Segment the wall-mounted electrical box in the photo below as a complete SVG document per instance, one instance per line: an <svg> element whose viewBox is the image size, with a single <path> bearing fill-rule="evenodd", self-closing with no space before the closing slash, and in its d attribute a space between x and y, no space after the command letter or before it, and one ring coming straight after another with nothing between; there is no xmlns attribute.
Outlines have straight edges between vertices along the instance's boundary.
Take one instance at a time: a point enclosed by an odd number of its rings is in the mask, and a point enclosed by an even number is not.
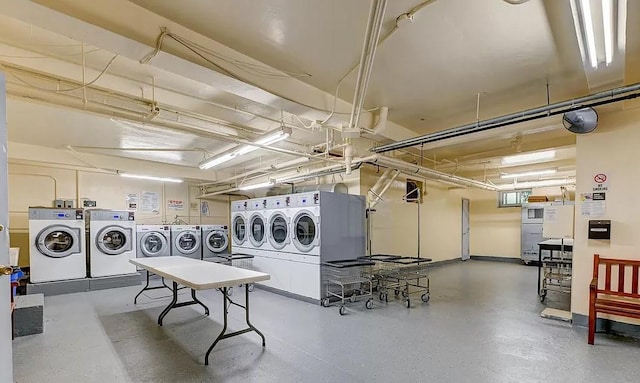
<svg viewBox="0 0 640 383"><path fill-rule="evenodd" d="M74 208L74 200L65 200L64 203L64 208Z"/></svg>
<svg viewBox="0 0 640 383"><path fill-rule="evenodd" d="M610 240L611 236L611 220L589 220L589 229L588 238L591 239Z"/></svg>
<svg viewBox="0 0 640 383"><path fill-rule="evenodd" d="M93 200L84 200L83 203L83 207L95 207L97 206L97 202Z"/></svg>
<svg viewBox="0 0 640 383"><path fill-rule="evenodd" d="M64 208L64 205L65 201L63 200L54 200L54 207L57 208Z"/></svg>

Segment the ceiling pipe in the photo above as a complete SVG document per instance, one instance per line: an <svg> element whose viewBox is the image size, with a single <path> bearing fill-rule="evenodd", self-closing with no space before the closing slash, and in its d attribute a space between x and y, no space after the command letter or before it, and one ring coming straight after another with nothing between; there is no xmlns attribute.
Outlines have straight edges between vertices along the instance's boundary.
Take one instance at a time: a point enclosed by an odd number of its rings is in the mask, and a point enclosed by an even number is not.
<svg viewBox="0 0 640 383"><path fill-rule="evenodd" d="M427 143L470 134L491 129L559 114L580 107L603 105L633 98L639 97L640 94L633 94L620 97L615 97L640 90L640 82L632 85L617 88L597 93L587 96L530 109L460 126L429 134L389 144L371 148L370 151L376 153L382 153L394 150L401 149ZM589 102L602 100L607 98L611 99L591 104L584 104Z"/></svg>
<svg viewBox="0 0 640 383"><path fill-rule="evenodd" d="M302 164L306 164L310 159L306 157L301 157L295 159L277 164L267 166L249 171L230 177L217 181L204 183L197 185L203 187L227 183L240 179L246 178L260 173L265 173L276 170L285 170L289 169L293 167L297 167Z"/></svg>
<svg viewBox="0 0 640 383"><path fill-rule="evenodd" d="M389 179L387 179L385 183L383 188L379 192L373 188L368 191L374 195L373 201L372 199L369 204L369 209L374 209L377 204L381 201L384 195L392 185L393 183L401 173L399 170L395 170L393 176ZM386 170L392 170L390 168Z"/></svg>

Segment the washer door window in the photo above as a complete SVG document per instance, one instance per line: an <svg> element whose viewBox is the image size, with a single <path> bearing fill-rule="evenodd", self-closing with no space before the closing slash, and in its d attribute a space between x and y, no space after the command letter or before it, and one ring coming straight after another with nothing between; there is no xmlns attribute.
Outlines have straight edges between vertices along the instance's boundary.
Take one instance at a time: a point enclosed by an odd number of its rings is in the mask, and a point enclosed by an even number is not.
<svg viewBox="0 0 640 383"><path fill-rule="evenodd" d="M283 249L288 241L288 223L286 219L282 213L276 213L271 216L269 223L269 241L272 246L276 249Z"/></svg>
<svg viewBox="0 0 640 383"><path fill-rule="evenodd" d="M260 247L264 243L266 239L265 230L266 225L264 217L260 214L253 214L250 219L250 234L249 238L252 244L256 247Z"/></svg>
<svg viewBox="0 0 640 383"><path fill-rule="evenodd" d="M292 236L294 245L302 252L308 252L318 244L319 233L316 219L309 211L303 210L294 217L292 226L293 232Z"/></svg>
<svg viewBox="0 0 640 383"><path fill-rule="evenodd" d="M60 225L47 227L38 234L36 241L36 245L40 253L51 258L63 258L76 253L80 253L80 239L81 229Z"/></svg>
<svg viewBox="0 0 640 383"><path fill-rule="evenodd" d="M206 245L209 250L215 253L220 253L226 250L228 245L228 239L226 233L220 230L217 230L210 232L205 240Z"/></svg>
<svg viewBox="0 0 640 383"><path fill-rule="evenodd" d="M175 246L181 253L186 254L192 254L196 252L199 248L200 240L194 231L185 231L178 234L175 239Z"/></svg>
<svg viewBox="0 0 640 383"><path fill-rule="evenodd" d="M108 255L118 255L132 250L132 230L128 228L124 228L119 226L110 226L100 230L96 238L96 245L101 252Z"/></svg>
<svg viewBox="0 0 640 383"><path fill-rule="evenodd" d="M156 256L163 253L163 251L168 245L166 237L162 234L158 232L148 232L143 234L140 240L141 248L144 256L149 257Z"/></svg>
<svg viewBox="0 0 640 383"><path fill-rule="evenodd" d="M247 239L246 226L245 218L240 215L236 215L233 220L232 231L233 240L236 245L240 245L244 243Z"/></svg>

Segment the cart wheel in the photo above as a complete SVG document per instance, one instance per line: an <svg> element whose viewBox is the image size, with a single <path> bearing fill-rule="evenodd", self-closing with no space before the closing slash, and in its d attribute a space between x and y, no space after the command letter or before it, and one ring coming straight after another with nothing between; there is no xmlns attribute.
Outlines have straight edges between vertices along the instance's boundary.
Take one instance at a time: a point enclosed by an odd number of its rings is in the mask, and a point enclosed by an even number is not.
<svg viewBox="0 0 640 383"><path fill-rule="evenodd" d="M351 298L349 298L352 303L355 303L357 299L357 297L355 293L354 294L349 297Z"/></svg>
<svg viewBox="0 0 640 383"><path fill-rule="evenodd" d="M380 301L384 301L385 299L385 293L381 292L380 291L379 296Z"/></svg>
<svg viewBox="0 0 640 383"><path fill-rule="evenodd" d="M377 286L373 286L372 289L373 292L377 292L378 290L378 286L376 285Z"/></svg>
<svg viewBox="0 0 640 383"><path fill-rule="evenodd" d="M325 298L321 300L321 306L324 307L329 307L330 303L329 298Z"/></svg>
<svg viewBox="0 0 640 383"><path fill-rule="evenodd" d="M402 297L404 298L408 298L408 294L407 291L402 291Z"/></svg>
<svg viewBox="0 0 640 383"><path fill-rule="evenodd" d="M541 295L540 296L540 302L543 303L545 302L546 297L546 293Z"/></svg>
<svg viewBox="0 0 640 383"><path fill-rule="evenodd" d="M372 309L373 307L373 299L368 299L365 303L365 305L366 309Z"/></svg>
<svg viewBox="0 0 640 383"><path fill-rule="evenodd" d="M395 297L396 295L397 297L400 293L400 291L398 290L394 290Z"/></svg>
<svg viewBox="0 0 640 383"><path fill-rule="evenodd" d="M233 287L228 287L227 290L227 294L228 296L232 296L233 294Z"/></svg>
<svg viewBox="0 0 640 383"><path fill-rule="evenodd" d="M405 303L407 308L410 308L411 307L411 303L410 299L406 299Z"/></svg>
<svg viewBox="0 0 640 383"><path fill-rule="evenodd" d="M339 314L341 315L345 315L346 313L346 308L345 306L341 306L339 309Z"/></svg>
<svg viewBox="0 0 640 383"><path fill-rule="evenodd" d="M252 283L248 285L248 291L251 292L254 290L254 284Z"/></svg>
<svg viewBox="0 0 640 383"><path fill-rule="evenodd" d="M426 303L429 302L430 298L430 294L426 293L421 296L421 300Z"/></svg>

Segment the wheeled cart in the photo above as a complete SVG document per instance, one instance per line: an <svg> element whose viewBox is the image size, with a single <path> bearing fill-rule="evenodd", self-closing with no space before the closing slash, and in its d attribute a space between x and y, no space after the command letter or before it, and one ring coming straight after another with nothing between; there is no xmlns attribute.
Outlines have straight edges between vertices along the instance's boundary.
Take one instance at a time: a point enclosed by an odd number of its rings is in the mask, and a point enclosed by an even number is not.
<svg viewBox="0 0 640 383"><path fill-rule="evenodd" d="M548 292L554 292L566 294L571 294L572 272L572 259L559 259L543 258L542 265L543 275L542 282L542 286L539 293L540 301L544 303Z"/></svg>
<svg viewBox="0 0 640 383"><path fill-rule="evenodd" d="M415 295L419 295L421 301L425 303L430 300L430 283L428 275L428 270L429 264L432 260L428 258L418 258L383 255L372 255L372 256L360 258L375 261L375 266L372 270L371 276L379 294L378 296L381 301L388 302L389 293L393 293L397 297L402 297L407 308L411 308L411 296Z"/></svg>
<svg viewBox="0 0 640 383"><path fill-rule="evenodd" d="M216 263L252 270L253 260L254 256L246 254L219 254L219 255L207 258L204 260ZM227 287L227 293L230 297L233 293L233 287ZM250 292L254 290L254 286L252 283L247 286L248 291Z"/></svg>
<svg viewBox="0 0 640 383"><path fill-rule="evenodd" d="M345 315L348 303L354 303L358 301L364 301L364 305L366 309L373 309L373 290L372 281L370 277L371 272L370 268L376 263L370 261L362 260L342 260L340 261L332 261L323 263L323 273L325 277L324 283L326 287L325 296L321 301L322 307L329 307L332 302L340 302L339 311L340 315Z"/></svg>

